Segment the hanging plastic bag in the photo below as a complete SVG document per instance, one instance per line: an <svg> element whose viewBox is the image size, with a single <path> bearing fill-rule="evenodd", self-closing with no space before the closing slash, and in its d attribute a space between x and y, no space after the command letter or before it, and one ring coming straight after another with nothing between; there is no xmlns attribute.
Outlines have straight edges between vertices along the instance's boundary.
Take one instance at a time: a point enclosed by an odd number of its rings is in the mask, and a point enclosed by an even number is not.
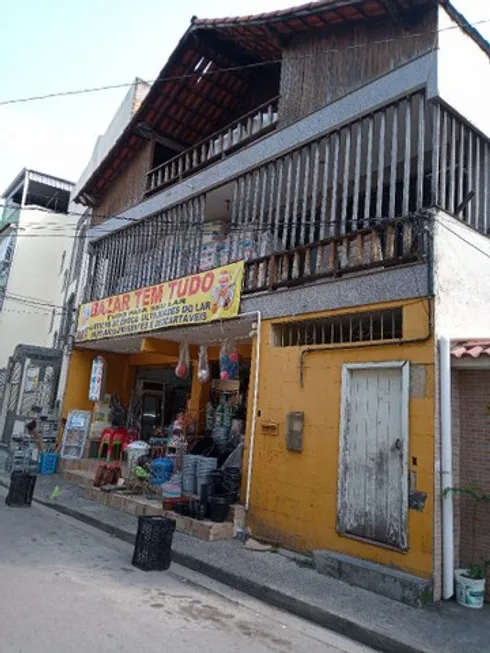
<svg viewBox="0 0 490 653"><path fill-rule="evenodd" d="M175 371L176 377L183 379L188 377L190 364L189 363L189 348L187 343L181 343L179 349L179 359Z"/></svg>
<svg viewBox="0 0 490 653"><path fill-rule="evenodd" d="M210 378L210 374L209 363L208 358L207 347L203 345L199 346L198 367L198 380L202 383L207 383Z"/></svg>
<svg viewBox="0 0 490 653"><path fill-rule="evenodd" d="M233 341L226 341L221 345L220 356L220 378L223 380L234 380L238 378L239 370L239 357L236 345Z"/></svg>

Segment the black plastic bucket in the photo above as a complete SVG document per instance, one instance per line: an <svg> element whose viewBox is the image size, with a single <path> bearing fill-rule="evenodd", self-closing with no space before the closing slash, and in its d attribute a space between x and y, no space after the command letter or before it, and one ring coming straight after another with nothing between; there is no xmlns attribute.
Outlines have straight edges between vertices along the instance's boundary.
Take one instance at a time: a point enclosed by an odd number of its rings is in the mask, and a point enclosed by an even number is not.
<svg viewBox="0 0 490 653"><path fill-rule="evenodd" d="M210 517L211 521L221 523L225 521L227 517L229 511L230 501L230 497L227 495L219 496L221 495L212 495L209 497Z"/></svg>

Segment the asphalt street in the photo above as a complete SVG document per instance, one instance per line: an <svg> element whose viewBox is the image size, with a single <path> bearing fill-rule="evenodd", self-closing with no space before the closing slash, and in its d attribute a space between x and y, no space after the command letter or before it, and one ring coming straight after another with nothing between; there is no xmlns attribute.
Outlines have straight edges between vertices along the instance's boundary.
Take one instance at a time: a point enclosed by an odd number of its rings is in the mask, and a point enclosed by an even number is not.
<svg viewBox="0 0 490 653"><path fill-rule="evenodd" d="M143 572L131 566L132 547L78 522L35 504L30 508L9 508L4 504L5 490L0 487L0 653L90 653L155 651L233 653L368 653L373 650L282 612L187 569L174 564L168 572Z"/></svg>

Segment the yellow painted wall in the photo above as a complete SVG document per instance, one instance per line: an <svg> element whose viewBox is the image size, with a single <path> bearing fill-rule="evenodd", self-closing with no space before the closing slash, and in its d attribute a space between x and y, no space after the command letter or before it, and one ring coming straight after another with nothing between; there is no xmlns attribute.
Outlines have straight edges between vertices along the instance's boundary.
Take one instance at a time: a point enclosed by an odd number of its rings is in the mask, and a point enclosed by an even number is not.
<svg viewBox="0 0 490 653"><path fill-rule="evenodd" d="M66 417L71 410L92 410L94 404L88 400L89 381L92 362L97 355L101 355L107 360L106 383L106 393L114 393L120 397L124 406L128 406L134 385L138 367L173 367L177 364L178 348L178 343L152 338L144 338L142 342L142 351L134 354L121 354L82 349L74 349L68 372L62 411L62 417ZM206 406L209 395L210 384L202 385L197 378L197 365L194 363L190 407L193 415L199 416L199 421L203 426ZM239 351L242 358L250 358L251 352L251 344L240 344ZM219 347L210 347L208 353L210 360L219 360ZM191 356L195 363L197 357L198 349L194 346L191 350Z"/></svg>
<svg viewBox="0 0 490 653"><path fill-rule="evenodd" d="M273 321L265 321L262 327L259 396L251 491L249 523L254 534L275 540L286 546L299 550L329 549L392 566L429 578L432 571L434 459L434 346L432 338L420 343L324 350L309 354L305 357L304 388L300 387L299 370L301 347L270 347ZM410 423L409 442L410 468L417 471L417 489L427 493L428 497L424 512L409 511L409 551L404 553L337 535L336 529L338 464L342 366L346 363L373 362L407 359L413 365L426 365L427 380L425 396L410 398L409 415ZM404 339L425 338L429 331L427 302L417 300L406 304L403 309ZM287 452L285 437L286 414L290 411L303 411L305 418L302 453ZM262 432L262 424L269 421L279 423L279 435L267 435ZM245 459L249 451L251 412L249 407L248 430ZM359 311L390 307L390 305L359 307ZM412 456L417 458L417 467L412 467ZM332 311L321 315L335 315Z"/></svg>
<svg viewBox="0 0 490 653"><path fill-rule="evenodd" d="M90 374L93 359L98 355L102 355L107 361L105 393L117 394L125 406L128 403L132 386L134 382L134 375L129 366L129 359L127 355L81 349L74 349L72 355L67 377L67 380L63 402L62 417L66 417L71 410L92 410L93 404L88 398Z"/></svg>

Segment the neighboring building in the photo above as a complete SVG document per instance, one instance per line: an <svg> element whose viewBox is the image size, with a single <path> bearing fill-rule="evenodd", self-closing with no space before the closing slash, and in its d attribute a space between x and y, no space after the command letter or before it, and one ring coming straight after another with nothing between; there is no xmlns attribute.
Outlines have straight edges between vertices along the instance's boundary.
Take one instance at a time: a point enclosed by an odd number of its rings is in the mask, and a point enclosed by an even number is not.
<svg viewBox="0 0 490 653"><path fill-rule="evenodd" d="M78 218L69 213L69 199L73 186L71 182L36 171L23 169L2 195L4 206L0 226L0 370L3 383L0 389L0 442L6 443L12 432L4 433L5 422L9 401L13 406L15 397L20 401L20 393L14 395L10 392L9 383L13 377L15 389L20 384L13 359L18 346L30 347L29 351L43 352L42 361L46 359L45 352L51 348L57 349L60 326L63 321L63 303L65 290L68 280L68 267L74 242L74 233ZM52 390L56 385L58 371L53 369L48 373L50 390L45 392L47 404L51 404ZM36 387L43 385L44 377L36 381ZM44 364L40 367L32 363L31 368L43 370Z"/></svg>
<svg viewBox="0 0 490 653"><path fill-rule="evenodd" d="M71 355L77 311L83 297L88 263L87 253L88 249L87 232L90 225L92 211L88 208L80 211L80 205L73 202L70 205L70 212L80 214L75 233L75 241L68 267L67 281L63 299L64 309L60 326L59 339L59 346L63 353L62 365L57 394L58 400L61 402L65 389L66 377ZM140 106L150 87L146 82L136 78L126 94L120 106L104 134L98 137L90 160L72 191L72 197L77 196L79 191L105 158Z"/></svg>
<svg viewBox="0 0 490 653"><path fill-rule="evenodd" d="M490 47L447 1L324 0L288 10L242 18L194 19L137 112L73 197L92 209L88 275L62 411L92 407L87 395L92 357L102 353L107 361L106 387L128 406L137 380L165 371L176 363L179 343L218 345L225 338L243 338L242 358L251 368L242 495L252 533L298 550L324 550L331 573L343 573L337 555L347 555L351 565L376 562L398 587L397 569L419 578L423 596L441 597L445 569L444 597L452 593L452 559L447 546L443 566L441 486L446 469L441 437L437 348L441 335L465 339L469 333L490 334L490 249L490 186L488 90L482 82L490 70ZM186 315L173 319L150 308L169 289L187 301L191 282L166 283L189 274L211 283L215 272L198 273L245 260L239 318L192 327ZM209 393L194 374L189 407L201 418ZM254 347L251 336L251 321L258 325ZM465 70L455 74L462 58Z"/></svg>
<svg viewBox="0 0 490 653"><path fill-rule="evenodd" d="M0 369L5 367L17 344L22 343L47 347L54 345L54 337L58 330L62 312L64 292L67 282L67 271L74 242L74 232L77 222L76 216L68 214L69 198L73 186L71 182L35 171L24 169L2 195L4 206L1 223L0 250L5 252L0 289Z"/></svg>

